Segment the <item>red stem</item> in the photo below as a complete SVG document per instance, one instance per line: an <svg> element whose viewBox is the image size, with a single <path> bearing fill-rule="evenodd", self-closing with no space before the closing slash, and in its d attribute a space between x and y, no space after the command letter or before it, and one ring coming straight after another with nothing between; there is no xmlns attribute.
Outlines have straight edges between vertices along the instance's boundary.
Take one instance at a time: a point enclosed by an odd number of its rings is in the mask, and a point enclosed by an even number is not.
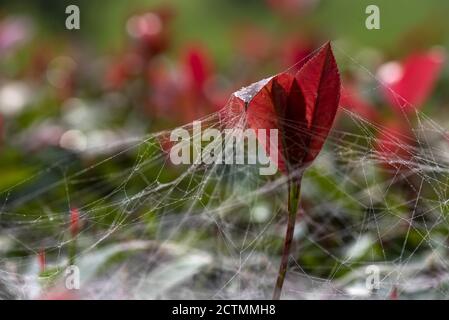
<svg viewBox="0 0 449 320"><path fill-rule="evenodd" d="M296 218L299 205L300 187L301 179L289 182L288 214L288 218L287 227L282 255L275 288L273 294L273 300L279 300L281 295L284 282L287 270L288 263L290 251L291 246L293 238L296 221Z"/></svg>

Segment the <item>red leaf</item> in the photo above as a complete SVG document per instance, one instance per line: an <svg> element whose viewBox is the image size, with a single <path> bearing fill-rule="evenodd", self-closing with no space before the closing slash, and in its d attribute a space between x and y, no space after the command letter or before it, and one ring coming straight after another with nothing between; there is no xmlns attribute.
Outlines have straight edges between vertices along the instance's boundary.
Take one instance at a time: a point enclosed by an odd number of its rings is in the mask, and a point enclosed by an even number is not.
<svg viewBox="0 0 449 320"><path fill-rule="evenodd" d="M304 160L306 162L313 161L321 149L328 134L336 114L339 103L340 95L340 79L335 59L329 42L299 70L296 76L306 101L306 119L310 124L311 138L307 146L308 148L306 156Z"/></svg>
<svg viewBox="0 0 449 320"><path fill-rule="evenodd" d="M40 249L38 253L38 260L39 268L41 273L45 271L46 265L46 260L45 251L44 249Z"/></svg>
<svg viewBox="0 0 449 320"><path fill-rule="evenodd" d="M411 111L422 106L422 105L428 97L433 89L434 85L441 70L445 59L441 50L432 50L424 53L417 53L409 56L401 63L391 62L382 66L379 70L378 74L382 81L383 81L389 86L384 88L384 95L387 101L395 107L400 109L405 108L405 111Z"/></svg>
<svg viewBox="0 0 449 320"><path fill-rule="evenodd" d="M141 12L130 17L127 22L127 30L129 34L135 41L135 48L139 55L146 61L152 58L156 55L166 50L169 45L169 27L173 14L171 7L161 7L151 11Z"/></svg>
<svg viewBox="0 0 449 320"><path fill-rule="evenodd" d="M389 296L390 300L398 300L398 291L396 286L393 286L392 290L391 291Z"/></svg>
<svg viewBox="0 0 449 320"><path fill-rule="evenodd" d="M373 105L362 96L354 85L351 84L342 86L341 93L340 102L340 106L346 108L364 118L370 121L376 122L380 117L379 113L377 111Z"/></svg>
<svg viewBox="0 0 449 320"><path fill-rule="evenodd" d="M78 209L76 208L72 208L70 211L70 230L72 237L76 237L78 233L80 228L79 223L79 218L80 218Z"/></svg>
<svg viewBox="0 0 449 320"><path fill-rule="evenodd" d="M376 142L376 151L377 151L384 167L395 172L399 169L406 167L406 162L410 161L413 155L413 146L415 142L413 138L413 134L409 127L400 122L393 122L386 125L378 134Z"/></svg>
<svg viewBox="0 0 449 320"><path fill-rule="evenodd" d="M283 73L271 79L254 97L248 105L247 119L249 127L256 129L266 129L266 149L270 151L269 129L279 129L280 139L278 143L278 168L285 173L287 170L286 164L294 164L299 162L304 158L305 148L297 148L304 139L296 139L307 130L299 128L300 124L304 122L305 116L305 102L296 80L293 76L286 73Z"/></svg>
<svg viewBox="0 0 449 320"><path fill-rule="evenodd" d="M125 84L130 80L132 76L138 74L142 69L143 65L143 61L139 55L131 53L127 53L119 58L115 61L109 65L105 75L105 83L106 87L116 90L122 89Z"/></svg>
<svg viewBox="0 0 449 320"><path fill-rule="evenodd" d="M283 63L287 68L305 59L311 54L312 54L314 50L314 46L308 40L300 39L296 36L293 38L289 38L282 44L280 49L281 59Z"/></svg>
<svg viewBox="0 0 449 320"><path fill-rule="evenodd" d="M211 60L204 50L199 47L189 48L185 58L185 62L186 72L188 76L189 85L189 89L194 89L197 93L202 94L204 87L205 82L207 81L211 74Z"/></svg>
<svg viewBox="0 0 449 320"><path fill-rule="evenodd" d="M280 135L278 161L278 168L285 173L295 169L302 168L314 160L321 149L331 127L337 111L340 93L340 80L336 63L329 42L307 61L303 61L299 70L294 77L288 73L282 73L272 78L265 83L260 82L250 87L255 93L248 103L247 114L248 126L254 129L278 129ZM271 149L268 143L266 150ZM263 86L259 89L258 84Z"/></svg>

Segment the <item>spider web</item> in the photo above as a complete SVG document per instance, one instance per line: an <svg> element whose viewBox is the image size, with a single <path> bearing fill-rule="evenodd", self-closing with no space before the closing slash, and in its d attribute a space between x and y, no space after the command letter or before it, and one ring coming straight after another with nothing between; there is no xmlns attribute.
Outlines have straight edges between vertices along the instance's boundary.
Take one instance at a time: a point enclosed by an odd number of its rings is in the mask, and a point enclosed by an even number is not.
<svg viewBox="0 0 449 320"><path fill-rule="evenodd" d="M118 140L112 145L99 146L59 159L50 167L37 171L22 182L2 191L0 209L0 297L5 298L37 298L64 286L64 274L70 250L75 250L74 264L80 268L81 288L73 292L80 298L140 298L144 299L165 298L247 299L270 298L277 274L286 223L286 199L288 176L260 176L256 165L226 165L197 163L175 167L168 158L170 130L137 137ZM386 299L394 289L404 298L448 298L448 196L448 145L445 128L421 111L403 112L403 120L411 129L412 135L399 137L381 124L363 118L341 105L337 122L320 154L303 178L301 211L298 217L283 298L351 299L356 298ZM229 105L221 111L200 119L204 128L246 128L245 112L233 113ZM386 85L339 47L335 46L340 68L354 68L371 77L373 84L367 93L376 96ZM75 207L80 211L81 232L74 238L70 234L70 209ZM389 144L406 157L387 154L378 146L380 133L391 138ZM368 268L373 266L379 273L379 287L367 288ZM39 272L38 254L45 250L46 272ZM189 130L193 140L192 123L183 127Z"/></svg>

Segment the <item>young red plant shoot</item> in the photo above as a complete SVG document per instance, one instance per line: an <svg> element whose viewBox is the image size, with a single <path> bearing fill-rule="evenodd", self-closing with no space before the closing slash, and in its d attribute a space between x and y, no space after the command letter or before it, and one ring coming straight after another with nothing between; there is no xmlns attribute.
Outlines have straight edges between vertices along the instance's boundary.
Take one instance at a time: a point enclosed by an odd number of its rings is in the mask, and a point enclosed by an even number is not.
<svg viewBox="0 0 449 320"><path fill-rule="evenodd" d="M289 254L293 236L299 206L301 179L304 171L313 161L321 150L333 123L338 108L340 96L340 78L336 62L333 55L330 43L327 43L314 54L303 60L295 70L299 70L294 74L286 72L277 75L268 80L259 82L251 98L246 102L247 122L249 127L256 130L261 129L277 129L279 134L278 152L277 157L279 170L289 178L288 189L288 221L282 256L276 284L273 295L273 299L279 299L281 294L287 268ZM270 149L269 138L259 141L265 144L266 149Z"/></svg>

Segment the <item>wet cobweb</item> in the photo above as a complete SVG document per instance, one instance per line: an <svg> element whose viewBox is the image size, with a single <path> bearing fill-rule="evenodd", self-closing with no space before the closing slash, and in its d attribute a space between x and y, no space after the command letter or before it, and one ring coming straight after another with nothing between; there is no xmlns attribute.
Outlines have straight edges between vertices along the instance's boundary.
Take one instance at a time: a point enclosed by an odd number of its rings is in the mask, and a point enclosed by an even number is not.
<svg viewBox="0 0 449 320"><path fill-rule="evenodd" d="M270 298L277 273L286 225L286 198L288 177L282 175L262 176L255 165L229 165L194 163L190 165L173 165L169 158L170 130L116 141L112 144L59 156L42 169L41 163L49 160L29 157L38 169L21 182L0 193L0 298L38 298L53 292L60 292L65 284L67 266L72 262L80 271L80 289L69 292L79 298L157 299L162 298L250 299ZM404 112L401 119L410 129L410 135L397 135L382 123L362 118L342 104L335 125L321 153L303 177L301 210L298 216L283 297L289 299L351 299L356 298L387 299L394 290L402 298L448 298L448 213L449 151L444 119L432 119L422 111ZM224 109L199 120L203 128L246 128L245 110L237 112L228 104ZM336 47L337 59L341 68L354 68L372 77L371 95L377 95L384 84L351 57ZM76 235L71 234L70 210L78 209L80 230ZM373 270L379 280L378 286L366 285ZM379 143L380 136L389 137L387 148ZM185 128L195 137L191 124L185 124ZM43 251L45 255L45 271L41 271Z"/></svg>

